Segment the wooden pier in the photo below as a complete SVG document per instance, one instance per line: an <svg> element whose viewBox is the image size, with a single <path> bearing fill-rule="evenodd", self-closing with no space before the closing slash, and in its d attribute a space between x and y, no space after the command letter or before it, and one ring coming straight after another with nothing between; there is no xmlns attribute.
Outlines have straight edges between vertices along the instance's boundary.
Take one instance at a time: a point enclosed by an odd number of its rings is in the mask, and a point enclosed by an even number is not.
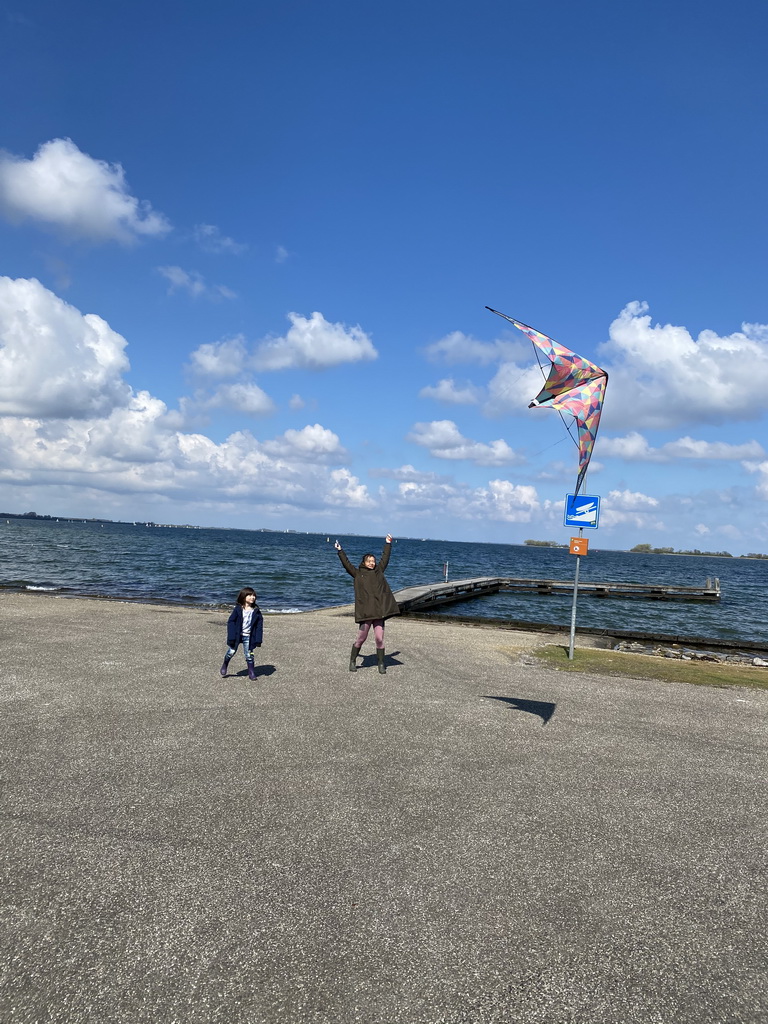
<svg viewBox="0 0 768 1024"><path fill-rule="evenodd" d="M468 579L409 587L396 591L394 595L402 613L421 611L500 592L530 593L544 595L573 593L574 582L545 579L524 579L504 577L480 577ZM681 586L666 584L651 584L607 582L579 582L577 591L585 596L627 598L641 598L655 600L717 601L721 598L719 578L708 578L704 587Z"/></svg>

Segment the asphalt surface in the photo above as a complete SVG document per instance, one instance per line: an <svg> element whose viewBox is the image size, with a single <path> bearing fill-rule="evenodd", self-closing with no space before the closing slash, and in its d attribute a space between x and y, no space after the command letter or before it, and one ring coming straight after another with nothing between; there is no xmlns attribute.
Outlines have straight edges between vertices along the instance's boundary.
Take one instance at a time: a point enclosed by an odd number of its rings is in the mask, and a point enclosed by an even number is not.
<svg viewBox="0 0 768 1024"><path fill-rule="evenodd" d="M516 1024L756 1024L768 1020L767 820L768 692L564 674L535 665L524 634L400 618L387 623L388 674L377 673L371 636L363 668L353 675L347 668L354 626L349 608L267 618L257 682L248 682L240 652L221 680L226 613L22 595L0 596L2 838L0 842L0 1019L7 1024L106 1022L182 1024Z"/></svg>

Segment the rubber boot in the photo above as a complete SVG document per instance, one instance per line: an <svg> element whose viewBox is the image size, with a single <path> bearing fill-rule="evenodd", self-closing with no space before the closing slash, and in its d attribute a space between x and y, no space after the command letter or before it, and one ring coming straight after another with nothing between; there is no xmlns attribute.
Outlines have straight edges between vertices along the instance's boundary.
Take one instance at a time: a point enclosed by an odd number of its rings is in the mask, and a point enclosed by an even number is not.
<svg viewBox="0 0 768 1024"><path fill-rule="evenodd" d="M254 664L252 661L247 663L248 671L248 676L249 680L254 681L257 677Z"/></svg>
<svg viewBox="0 0 768 1024"><path fill-rule="evenodd" d="M220 674L223 678L227 676L227 671L230 658L225 658L220 670Z"/></svg>
<svg viewBox="0 0 768 1024"><path fill-rule="evenodd" d="M384 661L385 657L385 651L382 647L382 649L377 649L376 654L377 652L378 672L381 674L386 674L386 669Z"/></svg>
<svg viewBox="0 0 768 1024"><path fill-rule="evenodd" d="M349 667L349 671L353 672L357 671L356 659L360 652L360 648L353 645L351 651Z"/></svg>

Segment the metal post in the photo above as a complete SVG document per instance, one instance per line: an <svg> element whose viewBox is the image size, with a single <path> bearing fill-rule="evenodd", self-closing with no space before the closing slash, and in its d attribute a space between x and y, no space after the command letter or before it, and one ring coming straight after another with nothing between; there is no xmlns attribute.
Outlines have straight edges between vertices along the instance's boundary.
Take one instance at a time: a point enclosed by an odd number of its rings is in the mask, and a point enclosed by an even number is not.
<svg viewBox="0 0 768 1024"><path fill-rule="evenodd" d="M568 656L570 661L574 659L574 644L578 587L580 560L580 556L576 555L576 562L571 619L570 634L569 652ZM579 528L579 535L580 539L583 535L583 528Z"/></svg>
<svg viewBox="0 0 768 1024"><path fill-rule="evenodd" d="M444 580L446 583L448 580L448 561L446 560L443 566L443 570Z"/></svg>

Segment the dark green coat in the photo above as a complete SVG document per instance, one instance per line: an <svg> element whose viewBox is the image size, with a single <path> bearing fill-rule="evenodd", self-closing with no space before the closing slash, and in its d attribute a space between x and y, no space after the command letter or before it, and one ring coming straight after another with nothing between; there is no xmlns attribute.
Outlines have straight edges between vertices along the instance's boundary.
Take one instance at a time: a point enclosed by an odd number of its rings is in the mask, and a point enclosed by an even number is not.
<svg viewBox="0 0 768 1024"><path fill-rule="evenodd" d="M391 544L385 544L381 557L374 569L368 569L362 564L355 569L342 549L337 552L344 569L354 578L355 604L355 620L359 623L376 619L386 619L399 613L399 607L384 576L391 552Z"/></svg>

